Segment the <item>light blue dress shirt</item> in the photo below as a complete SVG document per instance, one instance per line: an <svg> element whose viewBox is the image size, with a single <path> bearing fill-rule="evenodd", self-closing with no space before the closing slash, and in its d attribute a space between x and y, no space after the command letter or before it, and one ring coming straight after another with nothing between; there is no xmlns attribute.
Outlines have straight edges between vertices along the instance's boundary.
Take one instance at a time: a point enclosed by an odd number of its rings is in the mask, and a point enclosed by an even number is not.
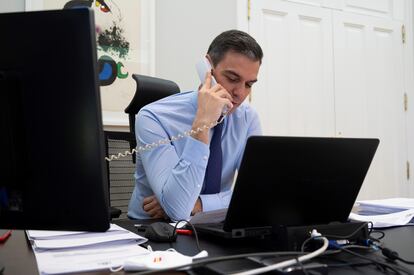
<svg viewBox="0 0 414 275"><path fill-rule="evenodd" d="M221 187L220 193L200 195L203 186L205 173L209 155L209 145L199 141L191 137L187 137L137 154L135 175L136 183L129 205L128 217L135 219L147 219L151 217L143 210L143 202L144 198L155 194L159 202L166 213L172 220L188 219L199 196L202 202L203 212L228 207L232 192L232 185L236 170L239 168L247 138L252 135L261 135L261 128L258 115L254 109L247 103L243 103L231 114L225 117L222 138L223 163ZM137 146L144 146L160 140L181 134L185 131L190 130L197 110L197 98L198 92L184 92L167 97L143 107L137 115L135 127L136 131ZM210 138L213 130L210 130Z"/></svg>

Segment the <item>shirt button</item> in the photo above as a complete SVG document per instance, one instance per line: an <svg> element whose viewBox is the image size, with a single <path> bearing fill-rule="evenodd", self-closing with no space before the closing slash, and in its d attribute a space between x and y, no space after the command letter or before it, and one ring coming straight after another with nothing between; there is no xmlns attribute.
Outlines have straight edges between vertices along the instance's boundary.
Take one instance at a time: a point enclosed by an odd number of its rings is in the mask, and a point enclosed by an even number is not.
<svg viewBox="0 0 414 275"><path fill-rule="evenodd" d="M198 183L197 187L201 187L200 183L199 185Z"/></svg>
<svg viewBox="0 0 414 275"><path fill-rule="evenodd" d="M206 156L204 156L203 159L206 160L209 158Z"/></svg>

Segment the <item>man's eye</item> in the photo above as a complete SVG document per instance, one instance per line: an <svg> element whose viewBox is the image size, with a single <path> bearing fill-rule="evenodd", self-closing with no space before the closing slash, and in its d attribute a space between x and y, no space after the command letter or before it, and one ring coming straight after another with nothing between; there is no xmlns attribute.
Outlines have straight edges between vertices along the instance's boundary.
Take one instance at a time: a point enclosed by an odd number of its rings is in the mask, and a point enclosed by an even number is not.
<svg viewBox="0 0 414 275"><path fill-rule="evenodd" d="M236 78L227 77L228 81L233 82L233 83L238 81L238 79Z"/></svg>

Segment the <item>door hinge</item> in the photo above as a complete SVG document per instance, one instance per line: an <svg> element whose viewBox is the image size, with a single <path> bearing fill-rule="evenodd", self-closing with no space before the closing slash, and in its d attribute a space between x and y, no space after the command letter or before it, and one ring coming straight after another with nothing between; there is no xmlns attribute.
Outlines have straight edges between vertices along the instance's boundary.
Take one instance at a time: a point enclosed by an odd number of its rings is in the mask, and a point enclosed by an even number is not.
<svg viewBox="0 0 414 275"><path fill-rule="evenodd" d="M402 39L402 43L405 44L406 42L406 32L405 25L402 25L401 30Z"/></svg>
<svg viewBox="0 0 414 275"><path fill-rule="evenodd" d="M407 111L408 109L408 97L406 93L404 93L404 111Z"/></svg>
<svg viewBox="0 0 414 275"><path fill-rule="evenodd" d="M407 180L411 179L410 178L410 164L408 160L406 163L406 172Z"/></svg>
<svg viewBox="0 0 414 275"><path fill-rule="evenodd" d="M251 6L251 0L248 0L247 3L247 20L250 21Z"/></svg>

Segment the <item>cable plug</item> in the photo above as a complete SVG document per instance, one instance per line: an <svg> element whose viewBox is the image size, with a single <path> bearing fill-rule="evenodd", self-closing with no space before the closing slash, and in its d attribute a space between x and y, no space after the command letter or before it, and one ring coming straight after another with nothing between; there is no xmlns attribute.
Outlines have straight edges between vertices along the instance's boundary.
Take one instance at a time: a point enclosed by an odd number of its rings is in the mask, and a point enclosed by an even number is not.
<svg viewBox="0 0 414 275"><path fill-rule="evenodd" d="M312 238L320 237L323 235L316 230L317 229L312 229L312 232L311 230L310 234Z"/></svg>
<svg viewBox="0 0 414 275"><path fill-rule="evenodd" d="M398 258L399 260L399 254L397 252L385 247L383 248L382 249L382 254L388 258L389 259L393 261L397 260Z"/></svg>
<svg viewBox="0 0 414 275"><path fill-rule="evenodd" d="M361 242L359 243L363 245L369 247L375 250L376 251L378 251L381 247L381 243L380 243L377 241L375 241L371 239L367 239L360 241Z"/></svg>

